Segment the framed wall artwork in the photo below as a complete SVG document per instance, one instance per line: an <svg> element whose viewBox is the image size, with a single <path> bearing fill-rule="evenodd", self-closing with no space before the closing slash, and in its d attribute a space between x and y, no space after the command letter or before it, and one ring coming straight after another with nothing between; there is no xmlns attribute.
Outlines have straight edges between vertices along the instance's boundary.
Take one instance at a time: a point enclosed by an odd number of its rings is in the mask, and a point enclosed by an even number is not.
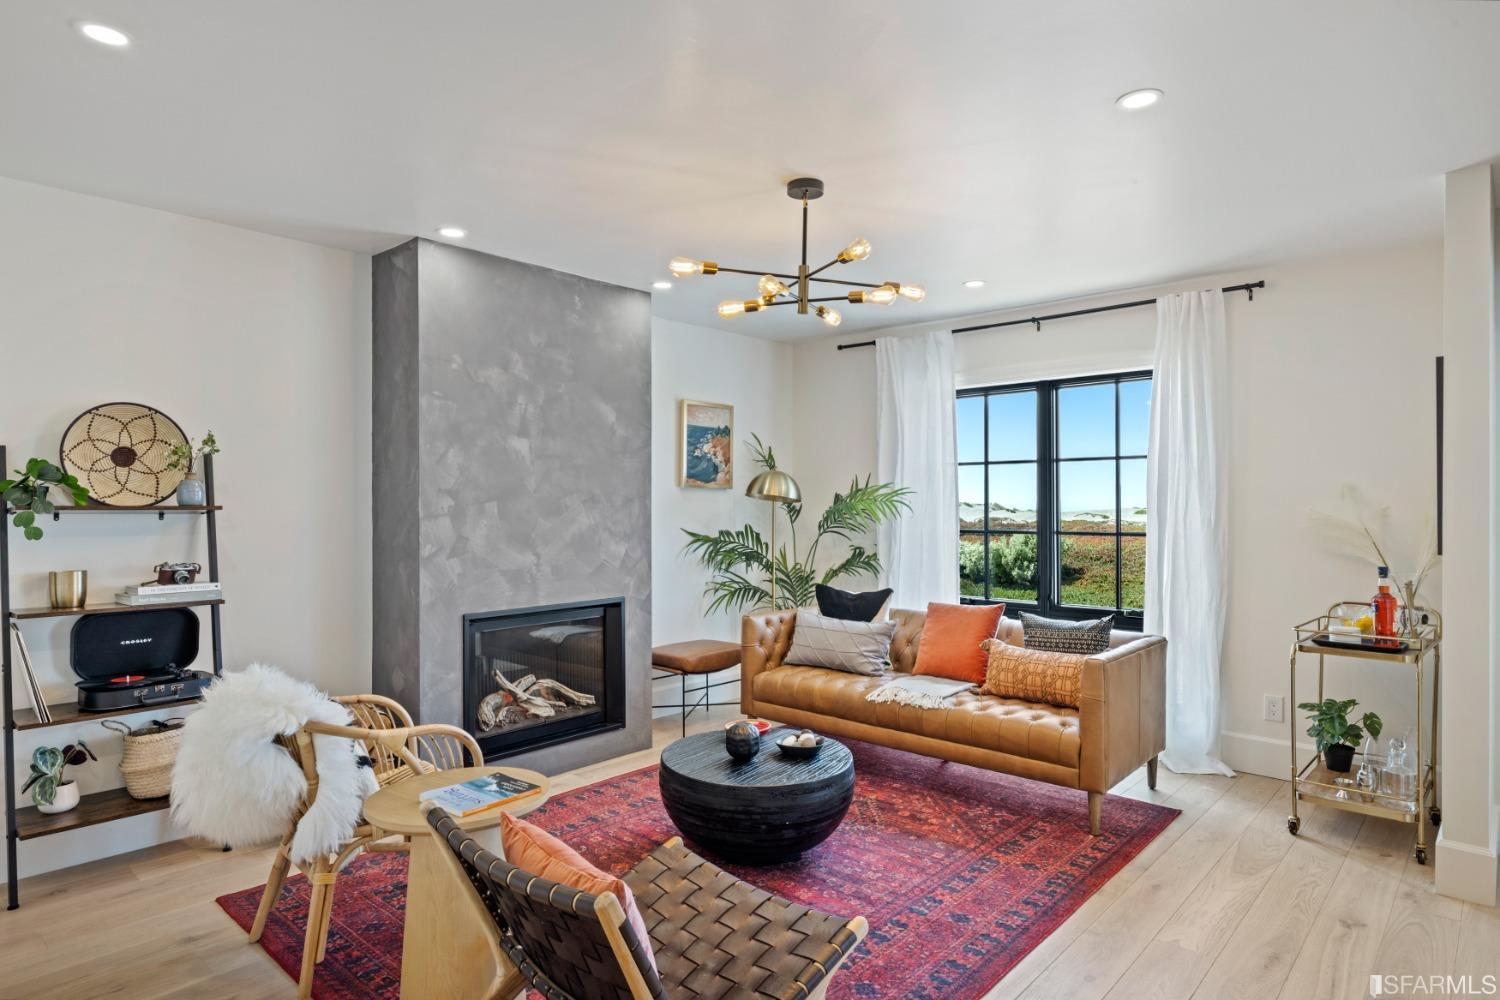
<svg viewBox="0 0 1500 1000"><path fill-rule="evenodd" d="M728 489L733 487L733 405L682 399L679 403L679 434L678 457L679 486L687 488Z"/></svg>

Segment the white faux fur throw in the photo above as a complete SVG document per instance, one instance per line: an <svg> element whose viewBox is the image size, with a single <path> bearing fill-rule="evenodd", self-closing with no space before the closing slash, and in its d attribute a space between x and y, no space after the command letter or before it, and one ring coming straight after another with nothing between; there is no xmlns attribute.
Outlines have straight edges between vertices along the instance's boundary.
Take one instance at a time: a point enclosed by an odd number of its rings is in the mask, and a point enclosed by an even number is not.
<svg viewBox="0 0 1500 1000"><path fill-rule="evenodd" d="M226 674L207 689L201 706L187 718L172 778L171 818L190 834L233 847L250 846L277 840L284 834L305 797L308 785L300 766L273 737L292 734L308 721L348 725L353 719L351 712L305 681L298 680L269 665L252 664L240 673ZM313 736L319 787L313 804L299 821L290 847L291 859L302 864L338 850L351 836L360 819L364 799L379 787L372 769L359 764L360 750L352 739L322 735Z"/></svg>
<svg viewBox="0 0 1500 1000"><path fill-rule="evenodd" d="M866 697L867 701L875 703L892 703L926 709L945 709L947 699L975 688L973 683L930 675L915 675L903 674L870 692Z"/></svg>

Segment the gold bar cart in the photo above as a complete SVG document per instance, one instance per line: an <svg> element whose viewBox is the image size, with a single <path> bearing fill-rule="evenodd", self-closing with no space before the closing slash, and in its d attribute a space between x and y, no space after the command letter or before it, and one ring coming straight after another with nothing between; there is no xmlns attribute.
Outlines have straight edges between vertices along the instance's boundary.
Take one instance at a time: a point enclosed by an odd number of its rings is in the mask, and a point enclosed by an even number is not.
<svg viewBox="0 0 1500 1000"><path fill-rule="evenodd" d="M1441 662L1442 617L1436 610L1420 607L1412 609L1405 632L1391 640L1406 646L1401 652L1383 651L1373 646L1375 640L1368 639L1362 644L1327 644L1336 611L1341 605L1365 603L1357 600L1331 604L1327 613L1294 626L1294 641L1291 648L1289 710L1297 703L1296 680L1299 653L1318 656L1317 702L1324 701L1325 658L1332 656L1377 661L1410 669L1416 680L1415 748L1416 788L1414 801L1378 791L1335 785L1335 773L1328 770L1317 752L1305 763L1298 764L1298 727L1290 727L1292 804L1287 826L1294 836L1299 832L1298 800L1305 799L1348 811L1417 825L1413 858L1424 866L1429 858L1425 827L1419 820L1425 811L1435 828L1441 823L1437 777L1438 697ZM1424 705L1430 700L1430 729L1423 727ZM1429 699L1426 692L1426 678L1430 669L1432 687Z"/></svg>

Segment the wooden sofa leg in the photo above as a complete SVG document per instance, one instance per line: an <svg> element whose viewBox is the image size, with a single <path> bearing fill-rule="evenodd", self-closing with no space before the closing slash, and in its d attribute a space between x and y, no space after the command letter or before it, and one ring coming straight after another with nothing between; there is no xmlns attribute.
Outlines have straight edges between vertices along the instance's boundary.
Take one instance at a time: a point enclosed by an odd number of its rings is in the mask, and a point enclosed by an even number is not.
<svg viewBox="0 0 1500 1000"><path fill-rule="evenodd" d="M1092 836L1099 836L1101 832L1101 813L1103 793L1090 791L1088 795L1088 805L1090 832Z"/></svg>
<svg viewBox="0 0 1500 1000"><path fill-rule="evenodd" d="M1158 761L1158 756L1154 755L1146 762L1148 788L1154 791L1157 787Z"/></svg>

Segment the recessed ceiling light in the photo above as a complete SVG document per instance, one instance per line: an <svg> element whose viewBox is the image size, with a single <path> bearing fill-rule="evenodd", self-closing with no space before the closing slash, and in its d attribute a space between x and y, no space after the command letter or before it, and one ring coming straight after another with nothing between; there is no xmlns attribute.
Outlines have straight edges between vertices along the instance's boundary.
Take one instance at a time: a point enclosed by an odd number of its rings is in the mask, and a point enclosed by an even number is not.
<svg viewBox="0 0 1500 1000"><path fill-rule="evenodd" d="M971 279L963 282L963 287L971 289L975 289L983 287L986 283L983 279Z"/></svg>
<svg viewBox="0 0 1500 1000"><path fill-rule="evenodd" d="M444 226L437 229L438 235L448 239L462 239L467 235L466 230L460 227L452 226Z"/></svg>
<svg viewBox="0 0 1500 1000"><path fill-rule="evenodd" d="M673 287L672 282L664 280L660 280L653 282L652 287L657 290L668 290Z"/></svg>
<svg viewBox="0 0 1500 1000"><path fill-rule="evenodd" d="M129 46L131 42L131 37L118 29L102 24L91 22L76 22L76 29L87 38L102 45L119 48Z"/></svg>
<svg viewBox="0 0 1500 1000"><path fill-rule="evenodd" d="M1128 92L1117 98L1116 103L1120 108L1127 110L1137 110L1149 107L1158 102L1164 94L1161 90L1153 88L1145 88Z"/></svg>

